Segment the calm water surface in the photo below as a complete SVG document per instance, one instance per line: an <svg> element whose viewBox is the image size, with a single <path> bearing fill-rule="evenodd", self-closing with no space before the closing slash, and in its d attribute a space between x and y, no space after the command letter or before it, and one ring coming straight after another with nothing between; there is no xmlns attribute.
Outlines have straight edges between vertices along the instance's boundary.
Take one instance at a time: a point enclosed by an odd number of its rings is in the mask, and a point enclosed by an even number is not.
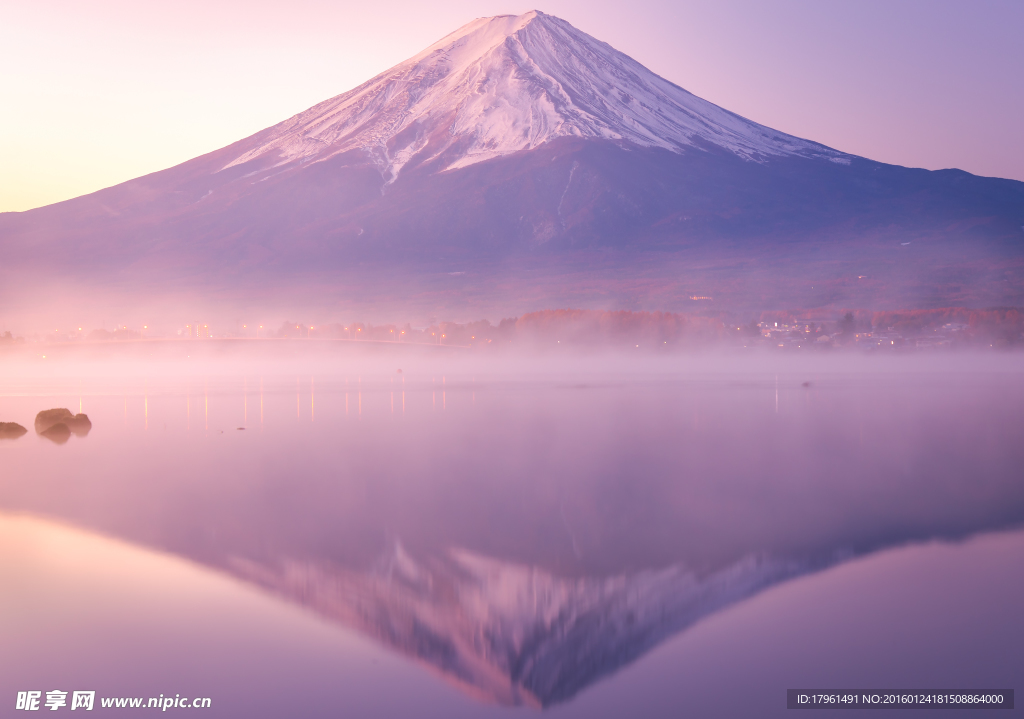
<svg viewBox="0 0 1024 719"><path fill-rule="evenodd" d="M1024 532L1024 371L1014 357L930 361L820 362L799 365L671 360L625 365L595 361L515 366L424 359L381 357L249 362L23 365L0 380L0 418L31 428L24 438L0 441L0 701L12 705L19 690L95 690L98 697L210 696L209 717L341 716L466 717L516 711L581 716L784 716L786 687L1014 688L1024 669ZM58 444L32 432L34 413L54 406L87 412L94 425L89 435Z"/></svg>

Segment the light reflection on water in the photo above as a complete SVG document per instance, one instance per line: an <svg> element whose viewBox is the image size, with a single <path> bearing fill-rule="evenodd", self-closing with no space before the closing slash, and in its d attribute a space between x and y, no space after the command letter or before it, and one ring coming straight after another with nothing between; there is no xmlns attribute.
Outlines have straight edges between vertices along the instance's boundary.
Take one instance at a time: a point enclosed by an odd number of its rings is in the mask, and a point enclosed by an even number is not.
<svg viewBox="0 0 1024 719"><path fill-rule="evenodd" d="M121 379L106 376L4 388L0 421L27 421L41 408L79 405L94 422L90 437L57 448L30 435L0 446L6 468L0 487L0 510L46 517L188 560L267 592L416 662L473 700L430 690L390 658L375 682L428 694L438 716L487 713L487 702L601 714L592 701L644 676L660 676L680 652L658 647L705 635L716 617L737 617L736 601L754 609L786 589L792 607L810 576L830 577L885 548L1016 528L1024 517L1023 449L1017 439L1024 414L1024 381L1018 372L835 372L825 365L792 372L748 368L738 373L562 371L545 376L414 366L399 374L363 366L353 371L319 367L310 372L243 371ZM831 661L847 674L823 675L835 686L874 662L866 648L858 657L838 648L791 675L793 687ZM989 593L999 597L1007 571L981 543L971 556ZM644 690L664 700L659 711L678 712L675 700L699 702L700 684L679 697L676 678ZM260 714L232 688L253 681L210 670L241 717ZM869 574L862 585L847 582L842 616L851 619L876 588ZM941 584L936 573L901 579L901 592L924 601ZM195 650L171 640L160 670L176 676ZM397 713L395 705L342 681L370 713ZM1020 655L992 650L991 672L1020 669ZM988 608L988 616L1015 637L1022 635L1021 620ZM231 639L217 647L226 662L250 663ZM912 634L901 651L911 660L935 663L923 650L917 655ZM30 641L54 640L41 616ZM995 647L997 638L974 633L975 650ZM284 678L251 685L276 696ZM150 626L138 619L141 631L162 631L169 618L163 615ZM955 681L958 668L954 661L935 681ZM953 615L963 623L977 603L966 602ZM354 660L379 654L358 643ZM307 707L326 700L307 687ZM263 604L268 621L284 610ZM746 671L775 671L747 660ZM50 681L40 659L37 683ZM971 672L989 666L973 655ZM308 656L294 671L311 672Z"/></svg>

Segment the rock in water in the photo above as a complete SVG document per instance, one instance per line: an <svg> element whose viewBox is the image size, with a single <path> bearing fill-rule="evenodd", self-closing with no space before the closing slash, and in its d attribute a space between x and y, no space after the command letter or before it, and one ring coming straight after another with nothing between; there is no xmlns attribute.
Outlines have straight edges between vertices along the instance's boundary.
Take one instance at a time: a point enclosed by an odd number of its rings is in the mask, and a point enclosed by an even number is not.
<svg viewBox="0 0 1024 719"><path fill-rule="evenodd" d="M27 429L19 424L11 422L0 422L0 439L16 439L27 433Z"/></svg>
<svg viewBox="0 0 1024 719"><path fill-rule="evenodd" d="M63 444L67 442L71 435L71 431L66 423L58 423L49 427L45 430L39 433L39 435L57 444Z"/></svg>
<svg viewBox="0 0 1024 719"><path fill-rule="evenodd" d="M83 414L74 414L66 408L56 408L42 411L37 414L35 421L35 429L38 434L44 434L50 429L59 424L64 425L65 430L78 436L86 436L91 429L92 425L87 415Z"/></svg>
<svg viewBox="0 0 1024 719"><path fill-rule="evenodd" d="M73 434L79 437L87 436L92 427L92 424L88 416L82 413L80 413L75 415L71 420L65 422Z"/></svg>
<svg viewBox="0 0 1024 719"><path fill-rule="evenodd" d="M36 432L41 434L56 424L61 423L74 417L73 413L69 410L65 408L56 408L40 411L35 418L35 428Z"/></svg>

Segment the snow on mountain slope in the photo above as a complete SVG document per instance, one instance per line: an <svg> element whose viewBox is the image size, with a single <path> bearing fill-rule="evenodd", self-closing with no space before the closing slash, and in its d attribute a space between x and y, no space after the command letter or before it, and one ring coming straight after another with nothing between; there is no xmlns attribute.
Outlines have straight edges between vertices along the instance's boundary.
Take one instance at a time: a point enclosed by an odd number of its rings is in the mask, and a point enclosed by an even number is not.
<svg viewBox="0 0 1024 719"><path fill-rule="evenodd" d="M443 155L442 169L453 169L538 146L556 138L570 136L622 141L679 152L705 141L753 161L784 155L818 157L846 164L843 153L756 124L697 97L646 69L634 60L555 17L534 11L521 15L476 19L412 58L348 92L317 105L271 128L260 144L230 162L226 168L275 152L279 164L324 160L339 153L357 149L368 151L389 183L394 181L403 167L414 158L427 162Z"/></svg>

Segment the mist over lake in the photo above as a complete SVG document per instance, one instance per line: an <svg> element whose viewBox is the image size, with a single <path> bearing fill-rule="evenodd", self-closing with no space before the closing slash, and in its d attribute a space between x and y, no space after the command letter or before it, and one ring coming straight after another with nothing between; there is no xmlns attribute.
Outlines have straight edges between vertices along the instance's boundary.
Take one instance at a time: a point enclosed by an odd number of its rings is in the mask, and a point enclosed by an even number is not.
<svg viewBox="0 0 1024 719"><path fill-rule="evenodd" d="M0 420L31 427L36 412L60 406L88 416L93 429L60 445L34 433L1 442L0 525L4 582L5 629L4 690L46 683L87 684L104 696L188 693L212 697L216 716L280 716L287 706L313 716L333 707L338 693L377 716L479 716L509 706L591 716L618 716L630 706L646 715L673 715L681 705L714 709L714 694L729 684L731 711L783 714L782 685L1011 685L1021 663L1020 568L1024 556L1021 424L1024 377L1016 354L950 354L910 357L689 355L638 359L616 355L465 357L425 353L332 351L285 356L241 352L192 356L27 358L0 383Z"/></svg>
<svg viewBox="0 0 1024 719"><path fill-rule="evenodd" d="M1024 172L1019 116L1024 4L927 3L577 3L513 9L498 3L379 3L87 2L6 6L0 31L4 107L0 128L0 714L79 710L128 717L186 710L229 719L564 717L592 719L757 719L847 709L917 709L917 716L1010 716L1024 664Z"/></svg>

